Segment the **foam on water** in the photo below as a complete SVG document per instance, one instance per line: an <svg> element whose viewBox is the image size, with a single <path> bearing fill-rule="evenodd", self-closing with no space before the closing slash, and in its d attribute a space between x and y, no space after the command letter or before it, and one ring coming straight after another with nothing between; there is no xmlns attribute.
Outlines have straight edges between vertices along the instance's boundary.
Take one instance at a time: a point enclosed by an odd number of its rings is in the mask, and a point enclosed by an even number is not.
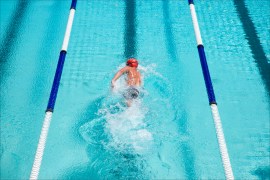
<svg viewBox="0 0 270 180"><path fill-rule="evenodd" d="M85 140L90 143L99 143L97 138L93 136L100 134L102 130L106 133L106 144L102 144L107 148L112 148L118 151L124 152L127 151L133 151L140 154L146 151L149 147L153 139L152 134L147 128L147 124L145 122L145 116L148 111L148 107L144 106L142 98L143 94L147 94L147 91L140 87L140 97L132 102L132 106L128 108L125 104L125 101L122 96L122 95L126 88L124 77L120 77L118 81L116 81L115 86L102 103L101 107L97 113L99 118L91 120L80 128L80 131ZM151 65L149 68L140 66L139 70L143 72L153 72ZM125 64L121 64L118 69L122 68ZM98 140L102 140L105 142L103 138Z"/></svg>
<svg viewBox="0 0 270 180"><path fill-rule="evenodd" d="M154 178L151 168L147 162L147 161L162 161L158 163L156 163L164 168L169 166L163 164L162 158L158 151L162 143L160 136L161 133L163 140L171 140L177 136L171 132L167 132L163 130L161 124L166 123L167 119L173 119L173 114L163 113L164 109L171 109L168 105L169 101L165 94L170 94L167 89L169 86L161 75L155 71L155 64L152 64L145 67L141 66L138 67L146 84L146 89L140 87L140 94L139 98L133 101L131 107L127 107L125 100L122 95L126 88L124 76L120 78L116 82L115 86L103 100L99 109L98 110L96 119L91 119L80 127L80 133L88 145L89 152L88 153L92 163L91 165L93 169L101 175L107 178L113 178L118 177L122 178L135 177L144 179L149 177L149 173ZM148 93L148 88L152 86L155 86L159 88L157 93L154 92ZM118 69L122 68L125 64L121 64ZM151 155L151 160L148 159Z"/></svg>
<svg viewBox="0 0 270 180"><path fill-rule="evenodd" d="M144 123L145 113L147 113L147 109L141 107L141 102L137 101L138 102L133 102L132 106L128 108L123 111L116 114L106 114L107 124L106 122L106 127L109 131L111 135L111 140L110 145L116 149L120 151L125 150L125 146L133 149L136 153L140 153L144 150L147 149L152 139L152 134L146 128L146 124Z"/></svg>

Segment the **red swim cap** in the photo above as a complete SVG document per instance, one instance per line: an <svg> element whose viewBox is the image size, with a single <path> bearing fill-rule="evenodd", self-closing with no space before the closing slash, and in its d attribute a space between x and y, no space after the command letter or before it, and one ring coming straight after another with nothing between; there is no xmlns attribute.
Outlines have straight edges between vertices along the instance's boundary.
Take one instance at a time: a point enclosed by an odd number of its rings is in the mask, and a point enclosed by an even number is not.
<svg viewBox="0 0 270 180"><path fill-rule="evenodd" d="M136 67L137 69L138 65L138 61L134 58L131 58L127 60L126 65L132 67Z"/></svg>

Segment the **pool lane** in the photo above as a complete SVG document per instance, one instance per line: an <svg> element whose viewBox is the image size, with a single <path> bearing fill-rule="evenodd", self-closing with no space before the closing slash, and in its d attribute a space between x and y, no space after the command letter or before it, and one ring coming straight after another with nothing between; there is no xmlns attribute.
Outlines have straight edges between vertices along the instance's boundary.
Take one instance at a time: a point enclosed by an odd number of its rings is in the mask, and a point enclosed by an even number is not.
<svg viewBox="0 0 270 180"><path fill-rule="evenodd" d="M124 64L127 55L136 54L143 67L147 68L148 73L144 73L144 86L148 93L144 97L144 104L148 109L145 120L147 125L147 129L154 137L154 148L151 154L144 159L134 158L129 167L136 167L136 162L146 170L137 173L141 177L170 179L179 178L223 179L224 176L212 119L207 103L207 99L195 43L192 25L190 14L187 3L179 1L149 1L137 0L134 5L136 20L133 32L136 33L134 40L125 41L127 24L125 15L127 6L123 0L95 1L79 1L65 66L60 85L58 99L55 108L54 121L52 122L40 175L41 179L60 179L92 177L96 179L98 171L92 169L96 162L92 159L98 159L100 152L93 151L92 146L80 134L80 127L97 117L102 104L110 94L110 81L120 64ZM270 114L269 103L266 99L266 89L254 58L241 21L233 1L222 0L220 1L196 1L196 7L210 68L223 122L223 126L235 176L239 179L248 179L265 178L269 170L269 124ZM44 113L52 82L62 38L58 39L64 31L70 3L55 1L31 1L17 36L18 43L13 44L11 54L15 48L17 53L11 55L10 66L13 72L2 76L1 91L1 178L12 179L25 179L29 177L41 127ZM268 12L263 13L257 3L245 2L256 29L261 29L258 35L261 40L265 31L264 23L258 25L258 19L265 19L269 16ZM119 163L115 155L110 158L103 157L104 167L112 167L109 160L113 157L119 168L117 172L123 172L122 177L128 177L127 165ZM136 48L125 53L128 44L136 44ZM266 41L259 40L265 49ZM26 106L32 112L25 113ZM137 171L133 168L130 174Z"/></svg>

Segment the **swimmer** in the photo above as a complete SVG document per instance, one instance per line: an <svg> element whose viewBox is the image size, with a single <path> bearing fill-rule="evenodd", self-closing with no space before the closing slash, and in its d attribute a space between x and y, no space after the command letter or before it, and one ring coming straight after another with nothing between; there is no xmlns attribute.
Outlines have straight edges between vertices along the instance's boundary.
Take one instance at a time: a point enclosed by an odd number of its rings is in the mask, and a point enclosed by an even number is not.
<svg viewBox="0 0 270 180"><path fill-rule="evenodd" d="M126 82L128 87L126 91L123 95L127 101L127 106L130 107L133 99L136 99L139 95L139 91L138 89L141 85L141 77L140 73L137 69L138 65L138 61L135 58L131 58L127 60L126 65L126 66L118 71L115 75L111 82L112 89L113 88L114 88L116 80L125 73L127 75Z"/></svg>

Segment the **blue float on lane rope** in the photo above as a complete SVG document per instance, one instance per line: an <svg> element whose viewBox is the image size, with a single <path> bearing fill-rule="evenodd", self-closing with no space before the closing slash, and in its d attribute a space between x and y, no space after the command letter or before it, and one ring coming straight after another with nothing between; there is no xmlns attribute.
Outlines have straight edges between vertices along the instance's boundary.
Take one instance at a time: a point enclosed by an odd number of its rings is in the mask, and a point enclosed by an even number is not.
<svg viewBox="0 0 270 180"><path fill-rule="evenodd" d="M203 73L204 78L207 91L208 96L209 104L217 104L216 101L214 91L212 84L212 83L209 70L208 67L206 58L203 45L198 45L197 47L198 49L201 65Z"/></svg>
<svg viewBox="0 0 270 180"><path fill-rule="evenodd" d="M54 107L57 96L59 86L60 82L61 76L63 69L64 64L66 55L67 52L63 50L60 53L60 54L57 67L51 91L49 100L48 104L47 109L46 111L50 111L53 112Z"/></svg>

